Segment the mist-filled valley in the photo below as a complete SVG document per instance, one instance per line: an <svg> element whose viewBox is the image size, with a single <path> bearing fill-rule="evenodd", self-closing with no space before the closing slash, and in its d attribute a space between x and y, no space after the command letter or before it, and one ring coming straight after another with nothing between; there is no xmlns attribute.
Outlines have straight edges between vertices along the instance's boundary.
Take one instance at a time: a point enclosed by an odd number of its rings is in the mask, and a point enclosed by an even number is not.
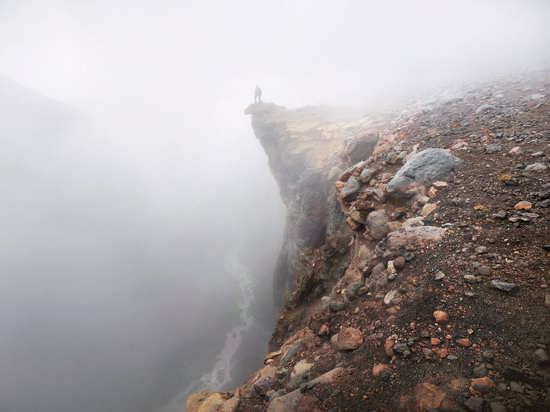
<svg viewBox="0 0 550 412"><path fill-rule="evenodd" d="M209 370L225 343L225 334L240 323L238 305L242 298L237 275L228 264L232 258L243 262L255 289L267 291L253 302L256 332L267 342L273 313L270 276L281 236L282 216L276 189L264 167L261 153L252 154L245 168L221 160L214 149L195 144L195 159L183 155L187 164L170 163L170 153L146 154L146 139L134 141L127 151L119 152L109 141L115 132L74 109L45 98L9 82L2 81L2 129L11 139L5 139L2 157L3 180L1 255L3 270L2 304L3 334L2 410L63 410L155 410ZM246 179L251 192L237 191L234 182ZM269 211L261 211L255 205L269 199L273 204ZM156 163L146 177L140 174L147 162ZM156 137L156 147L164 136ZM250 230L261 225L262 231ZM254 353L247 354L254 363Z"/></svg>
<svg viewBox="0 0 550 412"><path fill-rule="evenodd" d="M326 103L375 109L425 91L545 67L550 61L548 49L550 7L543 1L435 2L366 2L356 1L254 2L98 1L0 1L0 325L0 410L8 412L79 412L180 411L188 391L231 389L262 364L278 311L273 296L273 272L283 237L285 209L266 157L243 111L253 100L256 83L264 89L264 100L288 106Z"/></svg>

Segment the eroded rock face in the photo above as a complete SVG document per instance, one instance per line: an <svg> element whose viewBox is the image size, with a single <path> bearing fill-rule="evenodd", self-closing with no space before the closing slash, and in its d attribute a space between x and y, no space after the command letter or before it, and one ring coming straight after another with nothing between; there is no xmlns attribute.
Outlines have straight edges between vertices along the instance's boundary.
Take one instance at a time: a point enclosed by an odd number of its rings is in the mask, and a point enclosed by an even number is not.
<svg viewBox="0 0 550 412"><path fill-rule="evenodd" d="M275 284L274 293L277 302L282 303L285 294L290 298L286 302L294 306L311 292L311 287L315 282L315 273L306 273L307 257L311 250L323 246L329 238L339 235L346 236L350 230L346 224L336 196L335 182L350 165L369 156L378 139L377 135L361 131L360 124L350 123L359 116L357 112L341 111L321 107L290 110L270 103L257 103L249 106L244 113L252 115L252 127L257 138L267 154L270 169L278 184L281 197L287 208L287 221L282 248L275 271ZM348 201L354 199L362 186L357 178L348 176L353 172L353 168L349 171L342 195ZM348 140L350 135L359 137Z"/></svg>
<svg viewBox="0 0 550 412"><path fill-rule="evenodd" d="M463 161L457 157L452 155L447 150L443 149L430 148L419 152L410 158L391 180L388 184L387 189L390 192L399 192L404 191L415 183L425 184L429 184L442 179L452 171L462 166Z"/></svg>

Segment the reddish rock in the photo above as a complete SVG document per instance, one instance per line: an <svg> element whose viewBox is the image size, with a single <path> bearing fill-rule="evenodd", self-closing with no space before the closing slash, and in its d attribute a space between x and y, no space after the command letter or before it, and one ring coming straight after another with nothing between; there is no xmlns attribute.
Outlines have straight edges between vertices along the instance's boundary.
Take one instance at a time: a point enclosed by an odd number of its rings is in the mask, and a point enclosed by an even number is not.
<svg viewBox="0 0 550 412"><path fill-rule="evenodd" d="M471 346L472 346L471 340L467 338L463 338L458 340L457 339L457 344L462 347L467 348Z"/></svg>
<svg viewBox="0 0 550 412"><path fill-rule="evenodd" d="M446 393L435 385L430 383L422 383L415 386L414 393L412 396L405 396L401 397L400 402L402 408L408 410L421 411L436 410L440 408L446 396Z"/></svg>
<svg viewBox="0 0 550 412"><path fill-rule="evenodd" d="M384 344L384 350L387 357L392 358L394 354L393 349L393 347L395 343L393 339L391 338L387 338Z"/></svg>
<svg viewBox="0 0 550 412"><path fill-rule="evenodd" d="M396 269L400 270L404 268L406 263L405 259L403 256L399 256L393 261Z"/></svg>
<svg viewBox="0 0 550 412"><path fill-rule="evenodd" d="M361 346L364 340L363 335L360 330L354 328L348 327L350 328L345 328L331 338L331 341L338 351L344 351L357 349L360 345Z"/></svg>
<svg viewBox="0 0 550 412"><path fill-rule="evenodd" d="M441 343L440 339L436 338L431 338L430 342L432 346L436 346L440 344Z"/></svg>
<svg viewBox="0 0 550 412"><path fill-rule="evenodd" d="M470 384L470 388L477 392L484 393L488 392L493 389L494 389L496 385L495 384L490 378L485 376L485 377L471 379Z"/></svg>
<svg viewBox="0 0 550 412"><path fill-rule="evenodd" d="M295 412L322 412L322 410L318 408L316 399L312 396L305 396L298 400L298 401L296 405Z"/></svg>
<svg viewBox="0 0 550 412"><path fill-rule="evenodd" d="M386 308L386 312L389 314L394 315L398 313L399 311L399 307L391 307L387 309Z"/></svg>
<svg viewBox="0 0 550 412"><path fill-rule="evenodd" d="M433 316L436 322L439 323L446 323L449 321L449 317L448 313L445 312L440 310L437 310L433 312Z"/></svg>
<svg viewBox="0 0 550 412"><path fill-rule="evenodd" d="M319 328L318 335L323 336L328 334L329 332L329 326L326 324L324 324Z"/></svg>
<svg viewBox="0 0 550 412"><path fill-rule="evenodd" d="M362 224L361 224L350 217L349 216L346 220L346 222L350 227L352 230L356 231L362 228Z"/></svg>
<svg viewBox="0 0 550 412"><path fill-rule="evenodd" d="M379 363L378 363L374 365L372 369L372 373L374 377L386 376L390 374L391 373L391 369L387 365Z"/></svg>
<svg viewBox="0 0 550 412"><path fill-rule="evenodd" d="M532 208L532 203L527 201L519 201L514 207L514 209L519 210L528 210Z"/></svg>
<svg viewBox="0 0 550 412"><path fill-rule="evenodd" d="M448 349L444 347L440 348L439 347L436 351L436 355L440 358L442 359L446 358L449 354Z"/></svg>

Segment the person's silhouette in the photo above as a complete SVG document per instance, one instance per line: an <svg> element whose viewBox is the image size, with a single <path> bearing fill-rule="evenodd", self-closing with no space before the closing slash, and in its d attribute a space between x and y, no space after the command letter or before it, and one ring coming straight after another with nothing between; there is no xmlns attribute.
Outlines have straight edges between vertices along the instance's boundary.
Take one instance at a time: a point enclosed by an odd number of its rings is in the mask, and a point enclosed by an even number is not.
<svg viewBox="0 0 550 412"><path fill-rule="evenodd" d="M261 98L262 94L262 90L261 89L257 84L255 90L254 102L257 103L257 102L262 103L262 99Z"/></svg>

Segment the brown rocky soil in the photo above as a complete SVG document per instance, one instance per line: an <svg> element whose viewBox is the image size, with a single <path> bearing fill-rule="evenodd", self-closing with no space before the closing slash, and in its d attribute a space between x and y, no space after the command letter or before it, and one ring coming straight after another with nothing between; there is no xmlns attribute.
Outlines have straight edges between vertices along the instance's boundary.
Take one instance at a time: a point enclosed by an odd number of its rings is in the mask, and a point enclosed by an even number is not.
<svg viewBox="0 0 550 412"><path fill-rule="evenodd" d="M308 252L296 277L307 277L309 285L297 303L282 311L264 367L233 394L223 396L232 399L233 410L244 411L533 411L550 410L550 291L547 286L550 281L550 74L545 72L503 81L475 85L455 93L454 98L439 98L427 104L417 100L398 111L378 115L370 124L380 138L373 154L333 179L345 226L327 233L324 243ZM397 190L388 190L388 183L409 159L428 148L446 148L464 164L434 181L414 182ZM338 276L323 276L334 270ZM298 288L308 283L297 281Z"/></svg>

